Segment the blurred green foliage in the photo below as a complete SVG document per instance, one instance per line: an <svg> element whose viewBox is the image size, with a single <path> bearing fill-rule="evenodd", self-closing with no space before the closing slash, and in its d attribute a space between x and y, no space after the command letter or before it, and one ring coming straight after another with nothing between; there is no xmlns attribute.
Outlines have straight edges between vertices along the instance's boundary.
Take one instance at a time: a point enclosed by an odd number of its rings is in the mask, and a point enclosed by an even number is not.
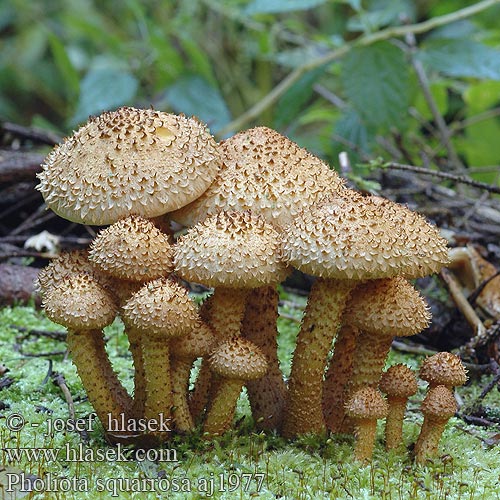
<svg viewBox="0 0 500 500"><path fill-rule="evenodd" d="M418 35L414 46L401 36L352 47L352 43L392 26L426 21L478 3L464 0L186 0L179 2L152 0L63 0L3 0L0 4L0 119L52 128L66 134L91 115L126 104L197 115L217 133L267 95L291 71L334 50L347 48L343 56L306 72L254 120L244 125L263 124L276 128L335 165L339 151L347 150L354 162L381 155L389 159L447 169L450 145L475 179L497 183L500 142L500 32L498 4L471 17L446 24ZM448 146L437 124L426 90L446 124L450 142ZM427 81L424 85L418 77L415 64L422 65Z"/></svg>

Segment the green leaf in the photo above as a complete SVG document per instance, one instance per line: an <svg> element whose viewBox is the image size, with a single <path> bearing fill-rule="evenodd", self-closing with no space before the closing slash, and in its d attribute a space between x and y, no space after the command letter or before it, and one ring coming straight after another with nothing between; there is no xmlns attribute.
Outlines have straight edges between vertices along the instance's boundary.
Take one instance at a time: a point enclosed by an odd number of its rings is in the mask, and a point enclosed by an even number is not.
<svg viewBox="0 0 500 500"><path fill-rule="evenodd" d="M73 66L70 60L65 46L58 37L52 34L49 37L49 41L56 66L64 82L65 90L66 94L72 97L78 95L79 89L79 77L78 73Z"/></svg>
<svg viewBox="0 0 500 500"><path fill-rule="evenodd" d="M371 127L386 129L394 125L401 128L408 108L411 90L408 65L401 50L387 42L381 42L367 47L357 48L350 52L343 60L341 72L341 78L345 94L361 118Z"/></svg>
<svg viewBox="0 0 500 500"><path fill-rule="evenodd" d="M445 115L448 108L448 82L440 81L431 84L429 89L434 100L441 115ZM421 116L428 120L432 120L434 118L424 95L421 91L417 95L414 104L414 106Z"/></svg>
<svg viewBox="0 0 500 500"><path fill-rule="evenodd" d="M129 104L135 96L138 88L138 82L136 78L126 71L109 68L97 68L89 71L82 81L80 88L80 95L76 111L71 120L71 124L74 125L86 120L88 116L99 113L103 111L113 109L122 105Z"/></svg>
<svg viewBox="0 0 500 500"><path fill-rule="evenodd" d="M313 93L313 85L324 71L324 67L307 73L303 76L281 97L276 106L274 124L275 128L279 129L283 128L298 115L304 105L310 98Z"/></svg>
<svg viewBox="0 0 500 500"><path fill-rule="evenodd" d="M448 76L461 78L465 78L469 77L483 79L500 80L500 51L480 43L464 39L452 39L448 40L433 40L423 46L419 52L418 56L425 66L430 69Z"/></svg>
<svg viewBox="0 0 500 500"><path fill-rule="evenodd" d="M362 121L358 113L354 110L350 110L343 115L337 122L335 125L334 134L346 140L346 144L339 144L339 151L347 150L353 153L357 156L357 151L360 150L367 152L369 151L370 133ZM357 148L351 149L347 144L352 144Z"/></svg>
<svg viewBox="0 0 500 500"><path fill-rule="evenodd" d="M500 157L500 125L495 121L490 120L471 124L466 128L464 136L457 139L456 141L458 148L461 153L465 154L468 164L472 166L480 166L497 165Z"/></svg>
<svg viewBox="0 0 500 500"><path fill-rule="evenodd" d="M327 2L327 0L252 0L243 11L248 15L277 13L281 13L300 10L305 10L313 8L323 4Z"/></svg>
<svg viewBox="0 0 500 500"><path fill-rule="evenodd" d="M469 118L474 114L483 112L499 104L500 102L500 82L489 80L487 81L479 81L469 86L468 87L463 94L463 98L467 105L467 117Z"/></svg>
<svg viewBox="0 0 500 500"><path fill-rule="evenodd" d="M303 65L305 61L317 58L326 53L329 49L326 44L318 43L312 43L296 49L286 50L279 52L272 59L282 66L294 68Z"/></svg>
<svg viewBox="0 0 500 500"><path fill-rule="evenodd" d="M212 132L215 133L231 121L231 116L224 99L217 88L210 85L207 80L198 75L191 75L182 78L168 89L166 95L169 105L178 113L182 112L188 115L195 115L208 124Z"/></svg>

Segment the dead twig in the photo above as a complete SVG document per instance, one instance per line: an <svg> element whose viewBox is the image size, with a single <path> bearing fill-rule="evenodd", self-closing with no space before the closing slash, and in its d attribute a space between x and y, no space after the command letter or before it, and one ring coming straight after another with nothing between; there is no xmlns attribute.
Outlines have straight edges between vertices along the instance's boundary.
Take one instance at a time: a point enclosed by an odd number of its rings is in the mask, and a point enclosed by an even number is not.
<svg viewBox="0 0 500 500"><path fill-rule="evenodd" d="M15 329L24 334L20 337L23 339L26 339L31 336L40 337L45 337L50 338L61 341L65 341L68 334L64 331L47 331L43 330L31 329L15 325L10 325L10 327Z"/></svg>
<svg viewBox="0 0 500 500"><path fill-rule="evenodd" d="M437 171L421 167L393 162L389 162L382 165L382 168L394 169L398 170L409 171L425 175L429 175L449 180L458 183L465 184L497 194L500 194L500 187L495 186L485 183L473 180L466 176Z"/></svg>
<svg viewBox="0 0 500 500"><path fill-rule="evenodd" d="M38 143L45 144L52 146L61 142L61 137L53 132L43 129L35 127L26 127L18 124L7 122L3 122L0 126L1 130L19 138L29 140Z"/></svg>
<svg viewBox="0 0 500 500"><path fill-rule="evenodd" d="M58 372L54 372L51 376L52 382L59 387L65 399L68 406L69 415L72 420L75 420L75 415L74 402L71 394L65 380L64 376Z"/></svg>
<svg viewBox="0 0 500 500"><path fill-rule="evenodd" d="M450 294L457 307L474 330L476 338L484 335L486 331L486 328L467 299L463 294L460 285L457 280L448 269L441 269L440 276L445 283Z"/></svg>

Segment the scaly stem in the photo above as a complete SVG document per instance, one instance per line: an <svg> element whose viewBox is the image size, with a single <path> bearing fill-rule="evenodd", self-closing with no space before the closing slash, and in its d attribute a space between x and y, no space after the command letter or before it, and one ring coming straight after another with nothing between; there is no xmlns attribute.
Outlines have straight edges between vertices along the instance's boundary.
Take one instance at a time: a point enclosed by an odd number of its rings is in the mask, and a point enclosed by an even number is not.
<svg viewBox="0 0 500 500"><path fill-rule="evenodd" d="M188 432L194 429L193 419L190 412L187 400L187 396L189 383L189 379L193 359L177 358L172 355L171 360L172 401L173 405L173 417L175 429L180 432Z"/></svg>
<svg viewBox="0 0 500 500"><path fill-rule="evenodd" d="M357 338L359 333L358 329L347 324L343 324L338 334L334 347L334 352L327 372L325 378L323 390L323 411L326 424L329 430L335 433L340 432L342 422L344 418L345 390L347 384L351 376L353 359Z"/></svg>
<svg viewBox="0 0 500 500"><path fill-rule="evenodd" d="M221 435L230 428L234 415L236 404L244 384L244 380L234 379L222 379L218 390L214 400L207 414L203 429L208 436Z"/></svg>
<svg viewBox="0 0 500 500"><path fill-rule="evenodd" d="M258 346L266 357L269 366L268 371L262 378L247 382L246 385L253 416L257 427L261 429L277 429L281 426L283 408L285 403L286 389L277 354L277 324L279 295L274 286L268 286L255 289L249 294L241 329L243 336Z"/></svg>
<svg viewBox="0 0 500 500"><path fill-rule="evenodd" d="M288 396L282 433L286 437L294 437L298 435L310 433L319 434L326 432L322 409L323 377L329 352L338 329L344 308L355 282L345 280L335 280L317 279L311 290L297 341L297 345L294 353L290 378Z"/></svg>
<svg viewBox="0 0 500 500"><path fill-rule="evenodd" d="M102 364L102 353L99 348L100 342L97 338L102 338L103 335L102 330L86 330L80 331L68 330L67 341L68 347L89 400L106 431L109 418L120 420L122 415L126 414L127 408L124 407L122 402L115 391L116 387L114 384L110 384L107 375L110 368L103 366L107 363Z"/></svg>

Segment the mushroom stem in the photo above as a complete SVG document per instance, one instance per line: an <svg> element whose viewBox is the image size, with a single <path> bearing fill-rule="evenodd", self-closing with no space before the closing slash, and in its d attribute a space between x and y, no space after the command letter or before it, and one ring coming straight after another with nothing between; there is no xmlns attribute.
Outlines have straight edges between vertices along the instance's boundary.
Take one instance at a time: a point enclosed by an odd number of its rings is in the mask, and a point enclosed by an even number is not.
<svg viewBox="0 0 500 500"><path fill-rule="evenodd" d="M246 300L249 290L245 289L236 288L216 287L207 312L208 321L213 328L218 339L222 340L226 340L240 335L242 319L245 311Z"/></svg>
<svg viewBox="0 0 500 500"><path fill-rule="evenodd" d="M438 455L439 444L444 430L449 418L439 418L426 416L422 425L421 431L415 445L415 459L418 464L424 464L427 459L435 457Z"/></svg>
<svg viewBox="0 0 500 500"><path fill-rule="evenodd" d="M215 397L208 412L205 420L203 429L207 436L221 435L230 428L233 419L236 405L245 381L238 379L222 379Z"/></svg>
<svg viewBox="0 0 500 500"><path fill-rule="evenodd" d="M121 383L116 373L113 368L106 351L104 335L93 335L92 338L94 342L95 353L105 378L109 385L111 390L115 395L117 403L126 410L128 415L133 405L133 400Z"/></svg>
<svg viewBox="0 0 500 500"><path fill-rule="evenodd" d="M403 443L402 431L404 418L408 399L407 397L397 397L388 395L387 400L389 407L389 412L386 418L385 429L385 435L386 449L389 450L399 448Z"/></svg>
<svg viewBox="0 0 500 500"><path fill-rule="evenodd" d="M364 462L371 460L373 453L376 435L377 423L377 419L356 419L356 429L355 433L356 441L354 455L357 460Z"/></svg>
<svg viewBox="0 0 500 500"><path fill-rule="evenodd" d="M266 357L268 364L268 372L260 379L248 381L246 385L253 416L259 429L278 429L281 423L286 394L286 389L277 354L277 325L279 294L274 286L256 288L248 296L241 330L243 336L258 346Z"/></svg>
<svg viewBox="0 0 500 500"><path fill-rule="evenodd" d="M376 388L379 382L385 365L386 359L391 347L393 339L393 335L384 335L379 332L373 334L368 332L362 331L359 336L353 358L352 373L351 378L348 385L348 389L351 394L360 388L368 386Z"/></svg>
<svg viewBox="0 0 500 500"><path fill-rule="evenodd" d="M385 446L387 450L393 450L399 448L403 443L403 424L408 398L400 398L392 396L387 396L387 402L389 405L389 412L385 421Z"/></svg>
<svg viewBox="0 0 500 500"><path fill-rule="evenodd" d="M194 430L194 425L193 418L189 409L187 398L189 380L192 364L192 360L184 358L171 357L171 372L172 394L172 401L173 409L172 411L175 429L180 432L188 432Z"/></svg>
<svg viewBox="0 0 500 500"><path fill-rule="evenodd" d="M351 291L355 285L354 281L326 279L318 278L312 287L298 337L297 344L293 357L283 429L283 436L290 437L310 433L320 434L326 431L322 408L323 377L328 355L338 328L342 314Z"/></svg>
<svg viewBox="0 0 500 500"><path fill-rule="evenodd" d="M146 395L144 411L144 415L147 420L158 420L163 414L163 420L168 422L171 417L172 397L170 366L169 358L170 352L168 340L153 340L147 333L142 336L142 346L144 365L144 370L146 385ZM161 441L168 439L168 434L164 432L164 435L158 435Z"/></svg>
<svg viewBox="0 0 500 500"><path fill-rule="evenodd" d="M339 331L335 342L333 355L327 372L325 378L323 389L323 411L326 424L330 431L337 433L341 431L341 425L344 418L345 389L352 372L352 365L356 342L359 333L358 329L348 324L343 324Z"/></svg>
<svg viewBox="0 0 500 500"><path fill-rule="evenodd" d="M415 445L415 459L418 464L424 464L427 459L436 457L438 453L439 442L447 422L453 416L457 409L457 404L452 392L444 386L438 386L430 388L422 403L421 410L424 415L424 419L419 436Z"/></svg>
<svg viewBox="0 0 500 500"><path fill-rule="evenodd" d="M106 432L109 419L118 419L126 413L126 409L122 404L115 392L115 387L108 382L105 375L106 370L101 362L102 356L98 347L100 343L96 338L102 338L103 334L102 330L76 330L68 329L67 341L68 347L89 400Z"/></svg>
<svg viewBox="0 0 500 500"><path fill-rule="evenodd" d="M194 388L189 397L189 406L190 412L194 420L197 421L201 420L204 411L208 402L212 378L214 375L210 368L207 356L202 361L195 383Z"/></svg>
<svg viewBox="0 0 500 500"><path fill-rule="evenodd" d="M143 355L141 343L141 335L139 331L132 328L125 327L129 343L129 349L131 353L134 367L134 398L132 408L132 413L135 418L141 418L144 416L144 412L146 396L146 384Z"/></svg>

